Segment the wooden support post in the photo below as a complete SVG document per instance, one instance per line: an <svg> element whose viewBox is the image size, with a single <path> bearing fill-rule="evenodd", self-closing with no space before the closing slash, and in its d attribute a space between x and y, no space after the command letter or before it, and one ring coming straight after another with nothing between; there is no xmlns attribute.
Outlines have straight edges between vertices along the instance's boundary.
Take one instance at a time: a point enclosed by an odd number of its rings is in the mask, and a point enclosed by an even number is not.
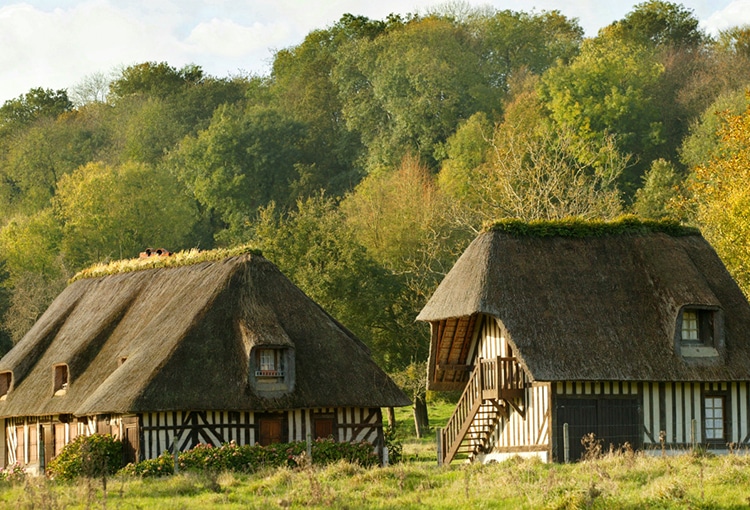
<svg viewBox="0 0 750 510"><path fill-rule="evenodd" d="M696 447L696 433L697 423L696 419L692 419L691 422L691 442L693 451L695 451Z"/></svg>
<svg viewBox="0 0 750 510"><path fill-rule="evenodd" d="M436 428L437 453L438 466L443 466L443 455L442 432L442 428Z"/></svg>
<svg viewBox="0 0 750 510"><path fill-rule="evenodd" d="M570 458L569 435L569 427L568 423L563 423L563 432L564 454L564 462L569 464Z"/></svg>
<svg viewBox="0 0 750 510"><path fill-rule="evenodd" d="M177 435L175 433L175 435L172 442L172 451L174 462L174 474L178 474L179 470L178 460L179 454L177 441L178 441Z"/></svg>

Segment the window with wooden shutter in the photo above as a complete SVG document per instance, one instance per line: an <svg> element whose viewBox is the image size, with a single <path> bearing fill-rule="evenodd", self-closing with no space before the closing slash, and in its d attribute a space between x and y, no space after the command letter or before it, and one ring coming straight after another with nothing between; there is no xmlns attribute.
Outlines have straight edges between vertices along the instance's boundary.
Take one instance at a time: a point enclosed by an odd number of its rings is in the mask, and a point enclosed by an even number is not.
<svg viewBox="0 0 750 510"><path fill-rule="evenodd" d="M11 385L12 381L12 373L9 371L0 373L0 400L5 400L10 390Z"/></svg>
<svg viewBox="0 0 750 510"><path fill-rule="evenodd" d="M721 311L717 309L694 307L686 307L681 311L678 319L677 338L677 346L684 357L711 358L718 358L719 354L718 349L723 345L722 334L722 318Z"/></svg>

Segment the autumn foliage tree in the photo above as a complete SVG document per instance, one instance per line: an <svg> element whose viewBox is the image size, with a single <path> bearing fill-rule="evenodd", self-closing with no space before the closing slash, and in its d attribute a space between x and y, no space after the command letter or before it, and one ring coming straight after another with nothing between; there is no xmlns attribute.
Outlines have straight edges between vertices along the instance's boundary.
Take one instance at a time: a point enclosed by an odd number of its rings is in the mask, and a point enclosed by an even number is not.
<svg viewBox="0 0 750 510"><path fill-rule="evenodd" d="M750 210L750 115L750 106L742 114L723 113L724 123L719 130L720 146L709 162L696 168L690 182L688 204L692 209L696 221L706 238L713 246L746 294L750 293Z"/></svg>

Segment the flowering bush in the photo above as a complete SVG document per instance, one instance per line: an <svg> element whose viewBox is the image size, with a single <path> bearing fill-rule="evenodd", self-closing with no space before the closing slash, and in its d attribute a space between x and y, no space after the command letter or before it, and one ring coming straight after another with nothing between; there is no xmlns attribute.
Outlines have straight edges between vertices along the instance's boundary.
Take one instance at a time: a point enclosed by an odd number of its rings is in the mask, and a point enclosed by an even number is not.
<svg viewBox="0 0 750 510"><path fill-rule="evenodd" d="M165 476L174 474L174 458L169 452L165 452L155 459L149 459L136 463L130 463L123 468L119 473L132 476L138 476L144 478Z"/></svg>
<svg viewBox="0 0 750 510"><path fill-rule="evenodd" d="M99 477L114 474L122 464L122 442L109 435L94 434L90 436L78 436L70 443L64 447L60 454L51 460L48 465L48 472L54 478L62 480L71 480L81 476L88 477Z"/></svg>
<svg viewBox="0 0 750 510"><path fill-rule="evenodd" d="M26 473L23 467L20 464L16 463L12 465L0 470L0 481L5 482L12 484L19 484L24 482L26 477Z"/></svg>
<svg viewBox="0 0 750 510"><path fill-rule="evenodd" d="M178 465L179 471L214 471L251 472L263 467L297 467L307 449L306 441L287 443L277 443L266 446L256 445L246 445L240 446L233 442L223 444L217 447L207 444L200 444L188 451L179 453ZM336 442L331 439L317 439L311 443L312 463L322 465L333 463L342 460L368 467L378 465L380 460L372 445L365 441L356 443ZM141 477L160 476L173 473L173 458L168 452L156 459L146 460L136 464L130 464L123 469L123 473Z"/></svg>

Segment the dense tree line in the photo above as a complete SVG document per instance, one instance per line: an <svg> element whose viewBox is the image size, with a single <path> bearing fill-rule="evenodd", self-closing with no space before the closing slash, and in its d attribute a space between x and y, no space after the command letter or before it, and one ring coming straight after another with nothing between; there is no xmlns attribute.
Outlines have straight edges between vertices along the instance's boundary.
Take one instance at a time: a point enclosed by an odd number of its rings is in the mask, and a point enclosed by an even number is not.
<svg viewBox="0 0 750 510"><path fill-rule="evenodd" d="M392 15L381 21L347 14L332 26L311 32L299 45L276 52L270 76L212 77L193 65L177 69L164 62L147 62L125 68L110 79L98 72L69 90L34 89L0 106L0 308L3 349L20 338L73 273L95 262L136 256L146 246L164 246L173 250L253 243L308 293L370 345L380 365L395 373L427 358L427 329L413 323L416 313L484 221L504 217L543 219L567 217L610 218L627 212L653 218L669 215L702 227L745 289L749 289L747 164L750 130L746 93L750 80L750 27L735 27L713 38L702 32L692 12L673 2L647 0L591 38L585 38L578 22L557 11L530 13L451 5L420 15Z"/></svg>

